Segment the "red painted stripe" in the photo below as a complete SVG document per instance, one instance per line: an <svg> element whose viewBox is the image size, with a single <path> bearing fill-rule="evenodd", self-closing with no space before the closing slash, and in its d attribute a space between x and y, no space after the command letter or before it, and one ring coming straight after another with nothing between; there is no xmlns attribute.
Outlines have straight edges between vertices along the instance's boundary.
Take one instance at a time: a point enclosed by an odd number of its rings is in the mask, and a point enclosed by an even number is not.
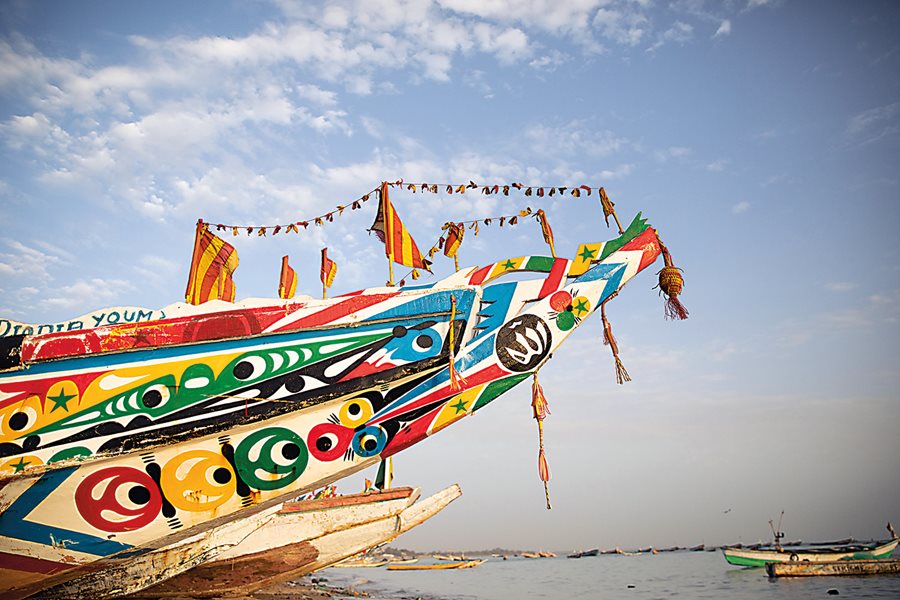
<svg viewBox="0 0 900 600"><path fill-rule="evenodd" d="M654 262L658 257L661 252L656 231L649 226L645 231L623 246L620 250L626 250L631 251L640 250L644 253L638 268L638 271L642 270Z"/></svg>
<svg viewBox="0 0 900 600"><path fill-rule="evenodd" d="M478 270L470 276L469 285L481 285L485 280L488 276L492 269L494 265L493 264L482 268Z"/></svg>
<svg viewBox="0 0 900 600"><path fill-rule="evenodd" d="M0 552L0 567L7 569L33 573L50 574L74 568L80 565L63 563L3 552Z"/></svg>
<svg viewBox="0 0 900 600"><path fill-rule="evenodd" d="M313 314L283 326L275 331L289 331L320 326L327 324L355 312L379 303L397 295L399 291L389 293L353 296Z"/></svg>
<svg viewBox="0 0 900 600"><path fill-rule="evenodd" d="M127 323L103 326L91 329L30 336L23 341L21 352L22 362L28 362L98 353L140 349L249 336L265 332L274 323L306 305L305 303L286 303L273 306L194 315L139 323Z"/></svg>
<svg viewBox="0 0 900 600"><path fill-rule="evenodd" d="M558 290L565 278L567 272L568 260L563 258L556 258L548 276L544 282L537 299L541 299Z"/></svg>

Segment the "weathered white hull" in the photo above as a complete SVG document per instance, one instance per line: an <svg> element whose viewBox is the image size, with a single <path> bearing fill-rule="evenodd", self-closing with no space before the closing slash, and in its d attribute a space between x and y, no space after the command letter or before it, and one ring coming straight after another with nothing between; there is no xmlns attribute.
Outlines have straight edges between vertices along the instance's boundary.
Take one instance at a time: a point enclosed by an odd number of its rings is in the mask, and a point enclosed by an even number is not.
<svg viewBox="0 0 900 600"><path fill-rule="evenodd" d="M406 508L397 514L363 524L328 533L316 538L251 553L242 553L240 546L227 558L220 558L142 592L136 597L158 598L169 597L199 597L212 598L247 594L279 582L291 580L327 567L379 545L388 542L432 517L461 495L460 487L453 485L430 497Z"/></svg>
<svg viewBox="0 0 900 600"><path fill-rule="evenodd" d="M418 489L401 488L385 492L279 504L243 518L213 525L201 532L178 539L167 538L156 545L122 553L58 575L26 588L12 592L12 597L25 597L36 592L38 597L61 598L103 598L132 594L212 561L232 558L321 537L327 533L343 530L396 515L413 504L421 496Z"/></svg>

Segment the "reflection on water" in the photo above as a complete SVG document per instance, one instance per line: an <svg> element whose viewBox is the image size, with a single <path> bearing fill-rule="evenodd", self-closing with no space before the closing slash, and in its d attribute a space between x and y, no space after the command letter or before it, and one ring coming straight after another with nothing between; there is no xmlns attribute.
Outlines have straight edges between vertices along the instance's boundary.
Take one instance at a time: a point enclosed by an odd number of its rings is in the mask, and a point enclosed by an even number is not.
<svg viewBox="0 0 900 600"><path fill-rule="evenodd" d="M753 600L762 599L790 600L821 599L833 596L835 589L843 598L900 598L900 575L857 577L819 577L770 580L763 569L745 569L728 565L720 552L678 552L654 555L627 556L607 555L577 559L558 558L542 559L512 558L506 561L492 559L477 568L462 570L388 572L384 568L356 569L329 569L317 576L326 577L331 585L352 586L378 600L394 600L406 598L457 600L507 600L511 598L555 599L621 598L644 600L660 598Z"/></svg>

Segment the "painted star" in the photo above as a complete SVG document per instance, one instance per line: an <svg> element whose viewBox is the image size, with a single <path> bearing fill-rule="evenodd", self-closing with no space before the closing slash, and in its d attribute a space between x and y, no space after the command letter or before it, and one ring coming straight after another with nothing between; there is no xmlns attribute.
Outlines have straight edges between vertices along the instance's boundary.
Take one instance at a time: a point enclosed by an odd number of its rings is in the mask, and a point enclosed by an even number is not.
<svg viewBox="0 0 900 600"><path fill-rule="evenodd" d="M509 259L504 263L502 265L505 270L509 270L514 269L516 265L515 264L511 259Z"/></svg>
<svg viewBox="0 0 900 600"><path fill-rule="evenodd" d="M13 463L9 465L14 468L16 473L25 470L26 466L30 464L30 461L25 461L23 456L18 463Z"/></svg>
<svg viewBox="0 0 900 600"><path fill-rule="evenodd" d="M148 339L149 333L145 331L140 330L135 332L135 334L131 336L134 342L132 347L136 347L141 345L150 346L151 344L150 340Z"/></svg>
<svg viewBox="0 0 900 600"><path fill-rule="evenodd" d="M592 250L585 246L582 251L578 256L580 256L582 260L586 262L590 260L595 258L596 250Z"/></svg>
<svg viewBox="0 0 900 600"><path fill-rule="evenodd" d="M584 299L580 299L576 305L572 309L580 315L588 312L588 307Z"/></svg>
<svg viewBox="0 0 900 600"><path fill-rule="evenodd" d="M57 396L48 396L48 400L52 400L54 403L54 405L50 412L54 411L58 408L62 408L68 413L67 402L76 396L76 394L68 395L65 394L65 389L63 386Z"/></svg>
<svg viewBox="0 0 900 600"><path fill-rule="evenodd" d="M460 414L458 413L463 412L466 410L466 404L461 398L456 404L452 405L451 406L451 407L456 409L456 414Z"/></svg>

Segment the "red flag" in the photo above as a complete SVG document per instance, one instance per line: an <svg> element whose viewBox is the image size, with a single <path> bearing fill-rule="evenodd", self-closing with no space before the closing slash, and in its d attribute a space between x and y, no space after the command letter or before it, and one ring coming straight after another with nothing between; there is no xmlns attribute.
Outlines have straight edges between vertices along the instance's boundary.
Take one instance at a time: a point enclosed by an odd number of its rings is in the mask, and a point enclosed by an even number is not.
<svg viewBox="0 0 900 600"><path fill-rule="evenodd" d="M297 279L296 272L288 265L288 257L286 254L282 259L282 263L278 293L280 298L285 299L290 299L294 297L297 285Z"/></svg>
<svg viewBox="0 0 900 600"><path fill-rule="evenodd" d="M327 248L322 248L322 259L320 273L320 278L325 288L329 288L332 284L337 271L337 264L327 256Z"/></svg>
<svg viewBox="0 0 900 600"><path fill-rule="evenodd" d="M444 255L448 257L455 257L463 239L465 229L463 223L451 223L446 223L447 235L443 250Z"/></svg>

